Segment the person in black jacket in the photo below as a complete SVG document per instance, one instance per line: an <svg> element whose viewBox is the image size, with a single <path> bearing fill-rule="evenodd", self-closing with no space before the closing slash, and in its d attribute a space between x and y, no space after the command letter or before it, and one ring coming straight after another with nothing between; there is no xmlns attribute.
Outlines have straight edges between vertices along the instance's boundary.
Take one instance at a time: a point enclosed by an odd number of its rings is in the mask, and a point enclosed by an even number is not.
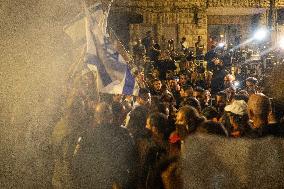
<svg viewBox="0 0 284 189"><path fill-rule="evenodd" d="M135 178L136 178L137 160L137 153L132 140L127 130L112 123L112 111L109 105L105 103L99 103L95 109L95 120L92 129L81 136L79 142L76 148L77 151L74 156L74 170L73 170L76 182L76 187L81 188L93 188L106 189L111 188L114 182L123 188L135 188L136 183Z"/></svg>

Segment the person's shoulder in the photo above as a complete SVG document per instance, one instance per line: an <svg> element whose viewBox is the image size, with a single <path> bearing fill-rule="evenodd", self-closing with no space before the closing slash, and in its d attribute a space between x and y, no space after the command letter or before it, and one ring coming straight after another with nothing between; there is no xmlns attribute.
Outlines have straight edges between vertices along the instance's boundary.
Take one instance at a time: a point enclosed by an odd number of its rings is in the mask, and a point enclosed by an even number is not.
<svg viewBox="0 0 284 189"><path fill-rule="evenodd" d="M128 129L126 127L118 126L114 126L117 127L117 131L124 135L128 137L130 136Z"/></svg>
<svg viewBox="0 0 284 189"><path fill-rule="evenodd" d="M264 131L265 131L267 135L271 135L277 137L284 137L284 128L282 124L278 123L272 123L274 124L269 124L264 127Z"/></svg>
<svg viewBox="0 0 284 189"><path fill-rule="evenodd" d="M209 134L213 134L221 136L228 136L228 132L225 127L224 127L222 123L208 120L205 121L200 124L200 126L199 131L204 132Z"/></svg>
<svg viewBox="0 0 284 189"><path fill-rule="evenodd" d="M202 121L201 126L203 126L207 127L208 126L209 127L214 126L212 127L219 126L223 125L219 122L211 121L212 120L207 120L203 122Z"/></svg>

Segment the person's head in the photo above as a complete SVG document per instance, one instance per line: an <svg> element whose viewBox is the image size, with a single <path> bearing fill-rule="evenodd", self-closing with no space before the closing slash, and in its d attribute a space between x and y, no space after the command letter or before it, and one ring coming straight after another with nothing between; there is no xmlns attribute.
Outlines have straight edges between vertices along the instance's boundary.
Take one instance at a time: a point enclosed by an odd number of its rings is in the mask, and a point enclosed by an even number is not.
<svg viewBox="0 0 284 189"><path fill-rule="evenodd" d="M209 102L211 99L211 94L209 90L204 90L203 94L203 98L205 103L209 103Z"/></svg>
<svg viewBox="0 0 284 189"><path fill-rule="evenodd" d="M196 72L192 72L191 77L191 81L196 81L198 79L198 75L200 75Z"/></svg>
<svg viewBox="0 0 284 189"><path fill-rule="evenodd" d="M240 90L237 95L240 95L248 97L247 98L246 102L247 102L249 97L249 93L245 90Z"/></svg>
<svg viewBox="0 0 284 189"><path fill-rule="evenodd" d="M154 91L159 92L161 91L162 85L161 80L160 80L156 78L155 80L154 78L153 82L152 80L153 86Z"/></svg>
<svg viewBox="0 0 284 189"><path fill-rule="evenodd" d="M174 77L174 72L171 70L167 70L166 75L166 79L169 80L169 79Z"/></svg>
<svg viewBox="0 0 284 189"><path fill-rule="evenodd" d="M153 46L153 48L157 50L161 50L161 48L159 44L157 43L156 42Z"/></svg>
<svg viewBox="0 0 284 189"><path fill-rule="evenodd" d="M151 108L151 112L155 112L164 114L168 117L170 112L169 111L169 106L165 103L160 102L160 101L158 98L158 102L150 104L152 105Z"/></svg>
<svg viewBox="0 0 284 189"><path fill-rule="evenodd" d="M149 90L145 88L140 88L139 91L137 99L137 102L141 105L150 105L151 103L151 95Z"/></svg>
<svg viewBox="0 0 284 189"><path fill-rule="evenodd" d="M152 38L150 41L150 47L153 47L156 43L154 39ZM151 37L151 36L150 35L150 37Z"/></svg>
<svg viewBox="0 0 284 189"><path fill-rule="evenodd" d="M173 77L169 77L171 78L168 78L167 82L168 86L169 89L174 90L175 90L178 84L177 80Z"/></svg>
<svg viewBox="0 0 284 189"><path fill-rule="evenodd" d="M166 104L171 105L175 104L175 99L173 95L170 91L166 90L162 93L162 94L160 98L160 101Z"/></svg>
<svg viewBox="0 0 284 189"><path fill-rule="evenodd" d="M200 87L196 87L195 89L194 87L193 96L194 97L201 102L203 102L204 98L204 94L203 96L205 90L204 89Z"/></svg>
<svg viewBox="0 0 284 189"><path fill-rule="evenodd" d="M161 138L159 139L164 139L164 136L167 130L168 120L166 115L161 113L156 113L158 112L154 113L153 113L148 116L146 124L146 128L150 130L154 137Z"/></svg>
<svg viewBox="0 0 284 189"><path fill-rule="evenodd" d="M99 103L95 106L95 111L94 116L95 120L95 124L98 125L111 124L113 120L113 115L111 107L107 103L103 102Z"/></svg>
<svg viewBox="0 0 284 189"><path fill-rule="evenodd" d="M198 36L198 41L201 41L202 39L202 37L200 36Z"/></svg>
<svg viewBox="0 0 284 189"><path fill-rule="evenodd" d="M248 124L249 119L247 114L241 116L230 112L226 113L228 114L230 123L233 128L231 134L231 136L236 137L240 137Z"/></svg>
<svg viewBox="0 0 284 189"><path fill-rule="evenodd" d="M155 78L159 78L160 74L159 70L157 69L153 69L152 72L152 76Z"/></svg>
<svg viewBox="0 0 284 189"><path fill-rule="evenodd" d="M243 100L234 100L232 103L232 104L226 106L225 109L224 109L229 116L230 122L234 129L243 129L243 128L248 121L248 109L247 103Z"/></svg>
<svg viewBox="0 0 284 189"><path fill-rule="evenodd" d="M235 80L233 75L229 74L225 76L224 79L224 85L225 89L229 88L233 86L233 81Z"/></svg>
<svg viewBox="0 0 284 189"><path fill-rule="evenodd" d="M250 95L256 93L256 90L258 81L257 79L253 77L250 77L246 79L246 83L247 91L249 94Z"/></svg>
<svg viewBox="0 0 284 189"><path fill-rule="evenodd" d="M216 105L217 107L221 107L226 105L226 102L227 96L225 92L221 91L222 92L218 92L216 95Z"/></svg>
<svg viewBox="0 0 284 189"><path fill-rule="evenodd" d="M172 39L168 40L168 44L172 45L173 43L174 45L174 41L175 40Z"/></svg>
<svg viewBox="0 0 284 189"><path fill-rule="evenodd" d="M133 100L133 96L131 95L125 95L124 99L130 102L134 101Z"/></svg>
<svg viewBox="0 0 284 189"><path fill-rule="evenodd" d="M253 126L257 128L268 124L268 121L269 115L271 111L271 103L269 98L263 94L259 93L257 94L252 94L249 99L248 104L248 113L250 120L254 121L253 122Z"/></svg>
<svg viewBox="0 0 284 189"><path fill-rule="evenodd" d="M216 65L223 65L223 63L219 58L215 57L213 57L211 61Z"/></svg>
<svg viewBox="0 0 284 189"><path fill-rule="evenodd" d="M137 45L141 45L142 44L142 40L139 38L135 41L137 41Z"/></svg>
<svg viewBox="0 0 284 189"><path fill-rule="evenodd" d="M78 91L81 96L85 98L95 98L92 96L96 96L94 94L95 90L96 92L95 88L96 84L95 83L94 75L91 71L87 70L83 70L82 72L83 72L81 76L80 75L78 82L77 80L75 85L78 85Z"/></svg>
<svg viewBox="0 0 284 189"><path fill-rule="evenodd" d="M189 78L188 76L190 75L188 74L184 71L185 72L181 72L179 75L179 83L181 86L186 84L188 82Z"/></svg>
<svg viewBox="0 0 284 189"><path fill-rule="evenodd" d="M181 42L185 42L186 40L186 38L184 37L182 37Z"/></svg>
<svg viewBox="0 0 284 189"><path fill-rule="evenodd" d="M113 116L113 121L114 125L118 126L122 125L122 124L125 119L126 115L126 110L124 105L123 107L123 104L119 102L114 102L111 104Z"/></svg>
<svg viewBox="0 0 284 189"><path fill-rule="evenodd" d="M217 122L218 120L219 115L217 110L215 108L211 107L208 107L204 108L202 112L203 116L205 116L207 120L208 120L212 121Z"/></svg>
<svg viewBox="0 0 284 189"><path fill-rule="evenodd" d="M182 106L177 113L176 118L176 125L177 131L181 138L183 139L189 134L195 131L198 126L203 120L203 119L195 108L191 106Z"/></svg>
<svg viewBox="0 0 284 189"><path fill-rule="evenodd" d="M113 97L113 102L121 102L123 97L123 95L121 94L114 94Z"/></svg>
<svg viewBox="0 0 284 189"><path fill-rule="evenodd" d="M206 71L205 74L205 79L207 82L211 82L213 75L214 74L210 71Z"/></svg>
<svg viewBox="0 0 284 189"><path fill-rule="evenodd" d="M201 105L199 101L194 97L188 97L184 99L184 100L181 104L181 106L191 106L195 108L200 114L201 110Z"/></svg>
<svg viewBox="0 0 284 189"><path fill-rule="evenodd" d="M136 136L144 135L146 133L146 129L145 127L148 114L148 112L147 108L142 106L139 106L130 112L129 116L130 118L127 127L130 133Z"/></svg>
<svg viewBox="0 0 284 189"><path fill-rule="evenodd" d="M188 97L193 96L193 87L189 85L183 85L181 88L180 93L181 97L185 98Z"/></svg>

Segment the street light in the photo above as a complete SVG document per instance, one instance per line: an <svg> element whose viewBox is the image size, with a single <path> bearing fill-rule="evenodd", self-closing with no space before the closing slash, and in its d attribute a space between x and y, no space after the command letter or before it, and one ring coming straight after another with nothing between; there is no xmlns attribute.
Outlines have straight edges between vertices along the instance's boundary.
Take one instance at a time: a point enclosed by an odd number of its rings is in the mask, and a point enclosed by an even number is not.
<svg viewBox="0 0 284 189"><path fill-rule="evenodd" d="M261 28L257 30L254 35L253 38L258 41L261 41L265 39L268 33L268 31L266 29L262 28Z"/></svg>
<svg viewBox="0 0 284 189"><path fill-rule="evenodd" d="M278 44L281 49L284 49L284 37L283 35L280 39L279 44Z"/></svg>
<svg viewBox="0 0 284 189"><path fill-rule="evenodd" d="M219 44L218 42L218 47L223 48L225 45L225 43L221 42Z"/></svg>

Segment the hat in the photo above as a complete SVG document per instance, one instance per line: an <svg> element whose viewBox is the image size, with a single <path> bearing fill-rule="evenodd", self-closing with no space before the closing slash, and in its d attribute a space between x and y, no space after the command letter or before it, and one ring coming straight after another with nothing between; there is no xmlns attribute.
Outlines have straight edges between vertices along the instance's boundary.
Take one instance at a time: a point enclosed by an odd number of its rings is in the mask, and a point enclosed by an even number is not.
<svg viewBox="0 0 284 189"><path fill-rule="evenodd" d="M242 115L240 116L247 114L247 107L248 107L246 102L243 100L234 100L232 104L228 105L225 107L225 111L230 112L237 115Z"/></svg>

